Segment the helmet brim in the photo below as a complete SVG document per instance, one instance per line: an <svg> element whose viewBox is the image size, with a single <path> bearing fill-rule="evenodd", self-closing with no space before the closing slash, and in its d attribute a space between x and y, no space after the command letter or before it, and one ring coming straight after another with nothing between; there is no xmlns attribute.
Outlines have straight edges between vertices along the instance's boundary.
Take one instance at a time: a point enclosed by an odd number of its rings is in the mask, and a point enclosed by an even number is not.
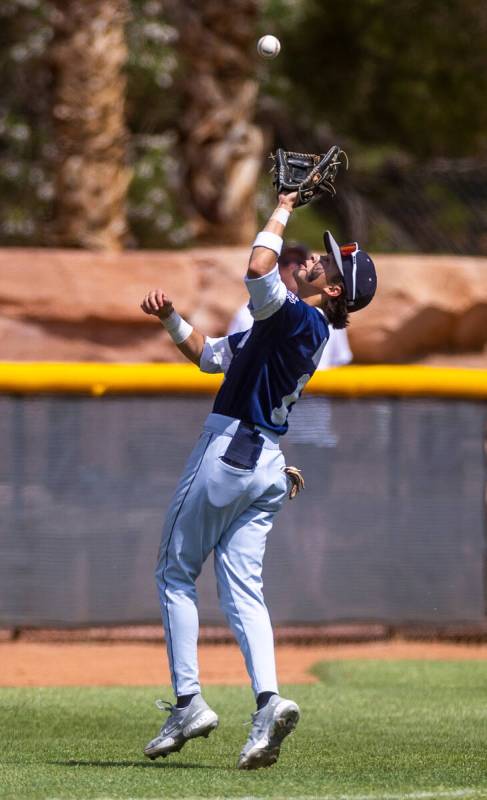
<svg viewBox="0 0 487 800"><path fill-rule="evenodd" d="M342 258L339 246L330 231L325 231L323 238L324 244L327 254L332 255L333 258L341 274L345 279L345 276Z"/></svg>

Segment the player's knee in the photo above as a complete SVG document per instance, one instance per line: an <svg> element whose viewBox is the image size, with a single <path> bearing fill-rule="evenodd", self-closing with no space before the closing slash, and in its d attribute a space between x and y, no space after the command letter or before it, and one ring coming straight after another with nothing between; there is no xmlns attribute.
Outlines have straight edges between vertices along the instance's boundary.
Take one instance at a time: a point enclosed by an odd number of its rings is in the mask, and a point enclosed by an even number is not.
<svg viewBox="0 0 487 800"><path fill-rule="evenodd" d="M156 581L159 585L163 585L176 589L184 586L189 588L194 587L195 581L199 573L192 565L188 565L181 558L167 558L159 560L155 572Z"/></svg>
<svg viewBox="0 0 487 800"><path fill-rule="evenodd" d="M225 615L231 614L242 605L249 606L265 606L262 580L255 576L249 577L245 580L237 580L233 586L232 581L226 576L219 574L217 578L218 595L221 609Z"/></svg>

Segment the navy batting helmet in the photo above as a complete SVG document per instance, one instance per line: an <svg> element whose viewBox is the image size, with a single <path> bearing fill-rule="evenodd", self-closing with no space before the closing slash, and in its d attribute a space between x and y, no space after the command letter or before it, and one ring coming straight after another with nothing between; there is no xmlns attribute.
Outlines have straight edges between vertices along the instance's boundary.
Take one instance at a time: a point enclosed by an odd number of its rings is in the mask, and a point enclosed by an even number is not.
<svg viewBox="0 0 487 800"><path fill-rule="evenodd" d="M343 278L346 294L348 311L352 312L362 309L371 302L377 287L377 278L374 264L370 256L364 251L360 249L357 243L339 246L330 232L326 231L323 238L326 251L334 260Z"/></svg>

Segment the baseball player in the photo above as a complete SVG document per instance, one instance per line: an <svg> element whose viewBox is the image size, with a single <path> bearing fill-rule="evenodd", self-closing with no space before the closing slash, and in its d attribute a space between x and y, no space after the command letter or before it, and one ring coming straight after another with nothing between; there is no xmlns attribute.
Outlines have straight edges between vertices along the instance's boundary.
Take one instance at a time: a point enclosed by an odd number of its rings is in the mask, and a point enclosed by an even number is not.
<svg viewBox="0 0 487 800"><path fill-rule="evenodd" d="M299 471L285 465L278 441L286 432L288 415L319 362L329 336L329 323L340 329L346 326L348 314L367 305L375 294L376 278L373 262L356 244L340 248L328 231L324 236L326 255L313 253L295 271L297 293L289 292L280 277L276 262L282 247L282 236L298 195L280 194L278 205L254 242L245 279L254 324L250 330L219 338L206 337L178 315L170 299L159 289L148 292L141 305L144 312L158 317L182 353L205 372L223 372L225 377L198 441L186 465L166 517L161 540L156 576L176 704L158 700L158 706L170 712L168 719L144 751L151 760L180 750L189 739L207 735L218 726L218 716L202 699L197 659L198 619L195 582L207 557L213 551L220 604L243 654L257 703L249 736L237 761L240 769L254 769L275 763L283 740L295 727L299 718L298 704L279 695L275 664L273 635L262 587L262 566L267 534L289 491L292 495L301 487Z"/></svg>

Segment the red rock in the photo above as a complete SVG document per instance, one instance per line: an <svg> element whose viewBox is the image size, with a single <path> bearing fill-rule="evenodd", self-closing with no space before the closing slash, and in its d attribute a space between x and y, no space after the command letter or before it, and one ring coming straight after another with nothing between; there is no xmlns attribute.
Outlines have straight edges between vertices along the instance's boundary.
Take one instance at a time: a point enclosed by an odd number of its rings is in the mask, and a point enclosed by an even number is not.
<svg viewBox="0 0 487 800"><path fill-rule="evenodd" d="M451 256L399 255L379 255L374 258L378 274L378 290L373 302L364 310L352 316L349 330L351 347L357 362L367 363L411 361L438 354L477 350L483 361L482 349L487 345L487 259Z"/></svg>
<svg viewBox="0 0 487 800"><path fill-rule="evenodd" d="M213 336L223 335L234 312L246 299L246 291L242 281L249 253L247 248L222 247L181 251L143 251L108 254L74 250L22 249L0 249L0 346L3 360L167 361L183 360L158 321L141 313L140 304L145 292L161 286L173 300L179 312L201 330ZM380 255L375 258L379 282L377 296L368 308L351 317L350 340L356 363L422 361L447 363L450 356L457 364L465 351L468 365L487 366L487 259L450 256Z"/></svg>

